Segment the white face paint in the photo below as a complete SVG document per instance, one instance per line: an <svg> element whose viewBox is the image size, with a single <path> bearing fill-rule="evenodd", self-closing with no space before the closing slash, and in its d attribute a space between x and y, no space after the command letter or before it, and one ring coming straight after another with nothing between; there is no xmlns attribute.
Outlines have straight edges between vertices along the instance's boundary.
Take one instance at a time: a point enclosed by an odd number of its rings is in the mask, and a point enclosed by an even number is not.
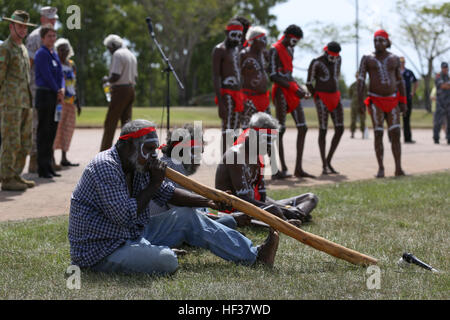
<svg viewBox="0 0 450 320"><path fill-rule="evenodd" d="M159 142L158 138L149 138L151 139L147 139L141 144L140 149L140 154L143 159L148 160L151 155L152 158L156 158L157 156L156 152L145 152L144 149L144 145L148 143L155 143L157 148L159 146Z"/></svg>
<svg viewBox="0 0 450 320"><path fill-rule="evenodd" d="M229 31L228 36L229 40L233 41L234 42L240 42L242 38L243 34L243 32L238 30L231 30L233 31Z"/></svg>
<svg viewBox="0 0 450 320"><path fill-rule="evenodd" d="M338 59L338 57L336 56L327 55L327 58L330 63L336 63L336 62Z"/></svg>
<svg viewBox="0 0 450 320"><path fill-rule="evenodd" d="M299 39L291 37L290 40L290 46L292 47L296 47L294 46L298 43Z"/></svg>

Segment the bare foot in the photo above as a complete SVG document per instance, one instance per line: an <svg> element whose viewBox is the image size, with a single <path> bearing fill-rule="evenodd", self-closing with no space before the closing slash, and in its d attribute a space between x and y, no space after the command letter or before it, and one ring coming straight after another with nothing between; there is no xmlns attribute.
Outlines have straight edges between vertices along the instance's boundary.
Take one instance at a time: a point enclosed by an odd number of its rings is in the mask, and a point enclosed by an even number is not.
<svg viewBox="0 0 450 320"><path fill-rule="evenodd" d="M280 171L276 173L277 174L272 175L272 179L275 180L279 180L286 179L292 177L292 175L287 173L287 171Z"/></svg>
<svg viewBox="0 0 450 320"><path fill-rule="evenodd" d="M302 221L297 219L291 219L286 221L293 225L297 227L298 228L300 228L302 224Z"/></svg>
<svg viewBox="0 0 450 320"><path fill-rule="evenodd" d="M385 176L384 167L383 169L379 169L378 174L377 172L376 178L384 178Z"/></svg>
<svg viewBox="0 0 450 320"><path fill-rule="evenodd" d="M278 250L279 239L279 235L278 233L275 229L271 228L269 230L269 234L266 240L265 241L258 249L257 261L259 261L264 264L268 266L273 267L275 259L277 248Z"/></svg>
<svg viewBox="0 0 450 320"><path fill-rule="evenodd" d="M251 225L251 220L253 219L249 216L243 213L233 213L232 215L236 222L238 227L242 227Z"/></svg>
<svg viewBox="0 0 450 320"><path fill-rule="evenodd" d="M404 171L400 169L401 170L396 170L395 175L397 177L402 176L406 176L405 172Z"/></svg>
<svg viewBox="0 0 450 320"><path fill-rule="evenodd" d="M338 172L332 167L330 163L327 164L329 170L331 173L332 174L339 174L339 172Z"/></svg>
<svg viewBox="0 0 450 320"><path fill-rule="evenodd" d="M301 172L295 172L295 174L294 175L299 178L311 178L315 179L316 177L304 171L299 171Z"/></svg>

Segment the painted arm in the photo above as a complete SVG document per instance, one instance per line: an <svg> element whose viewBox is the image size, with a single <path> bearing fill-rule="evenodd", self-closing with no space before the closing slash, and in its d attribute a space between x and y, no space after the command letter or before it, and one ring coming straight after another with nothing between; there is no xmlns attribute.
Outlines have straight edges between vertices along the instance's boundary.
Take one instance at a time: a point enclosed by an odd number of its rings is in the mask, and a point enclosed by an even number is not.
<svg viewBox="0 0 450 320"><path fill-rule="evenodd" d="M365 106L364 102L365 94L364 96L365 87L365 83L367 71L367 57L363 56L361 60L358 77L357 82L357 91L360 108L361 113L365 113Z"/></svg>
<svg viewBox="0 0 450 320"><path fill-rule="evenodd" d="M316 61L314 60L312 60L308 69L308 72L306 85L310 93L314 96L315 92L315 89L313 85L313 81L315 80L315 66L316 66L314 62Z"/></svg>

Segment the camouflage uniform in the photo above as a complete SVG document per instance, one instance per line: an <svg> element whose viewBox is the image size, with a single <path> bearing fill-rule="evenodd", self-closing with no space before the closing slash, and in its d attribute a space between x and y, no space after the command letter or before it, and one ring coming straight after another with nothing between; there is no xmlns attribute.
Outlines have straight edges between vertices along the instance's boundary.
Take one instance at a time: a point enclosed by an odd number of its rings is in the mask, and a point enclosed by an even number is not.
<svg viewBox="0 0 450 320"><path fill-rule="evenodd" d="M30 65L28 53L24 45L18 45L9 38L0 46L0 116L2 143L0 150L0 178L3 180L13 178L20 175L25 165L26 156L30 152L31 146L32 114L30 83Z"/></svg>
<svg viewBox="0 0 450 320"><path fill-rule="evenodd" d="M440 133L441 127L445 120L447 120L446 139L450 145L450 89L442 89L441 85L445 83L450 83L450 78L448 74L439 73L441 74L437 74L435 81L436 93L436 110L434 115L433 136L435 143L439 143Z"/></svg>
<svg viewBox="0 0 450 320"><path fill-rule="evenodd" d="M42 43L41 39L40 34L41 27L38 27L29 34L26 41L26 46L28 53L30 59L34 60L37 50L41 47ZM37 135L38 119L37 110L35 109L33 110L32 127L32 145L31 154L37 154ZM35 69L34 64L31 68L30 77L30 86L32 97L32 106L36 105L35 104L36 87L35 80Z"/></svg>

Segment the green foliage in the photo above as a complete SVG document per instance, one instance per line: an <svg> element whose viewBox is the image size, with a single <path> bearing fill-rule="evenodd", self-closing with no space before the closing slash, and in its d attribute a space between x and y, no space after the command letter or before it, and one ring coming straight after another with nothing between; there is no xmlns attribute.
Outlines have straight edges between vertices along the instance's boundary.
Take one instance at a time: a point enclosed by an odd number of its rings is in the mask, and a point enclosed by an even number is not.
<svg viewBox="0 0 450 320"><path fill-rule="evenodd" d="M23 9L30 13L32 22L39 23L39 8L46 5L58 7L59 25L58 36L68 38L75 51L74 61L78 67L79 92L83 105L101 105L106 103L101 86L101 78L108 73L108 64L110 56L103 44L104 38L109 34L117 34L129 41L129 47L138 57L138 70L139 74L136 90L137 105L165 105L166 80L163 72L165 65L147 30L145 19L148 15L152 18L157 38L185 87L185 91L179 90L175 80L171 76L171 104L176 105L187 105L192 97L212 93L211 51L215 45L223 40L224 25L232 17L239 14L250 18L253 24L260 24L266 26L273 32L277 32L274 23L275 17L269 14L269 9L276 4L287 0L182 0L80 0L75 3L71 0L40 1L33 4L23 0L0 0L0 11L2 15L10 16L15 9ZM81 30L68 30L65 23L69 16L66 12L68 5L77 4L81 10ZM5 39L9 33L7 23L1 23L0 28L0 39Z"/></svg>

